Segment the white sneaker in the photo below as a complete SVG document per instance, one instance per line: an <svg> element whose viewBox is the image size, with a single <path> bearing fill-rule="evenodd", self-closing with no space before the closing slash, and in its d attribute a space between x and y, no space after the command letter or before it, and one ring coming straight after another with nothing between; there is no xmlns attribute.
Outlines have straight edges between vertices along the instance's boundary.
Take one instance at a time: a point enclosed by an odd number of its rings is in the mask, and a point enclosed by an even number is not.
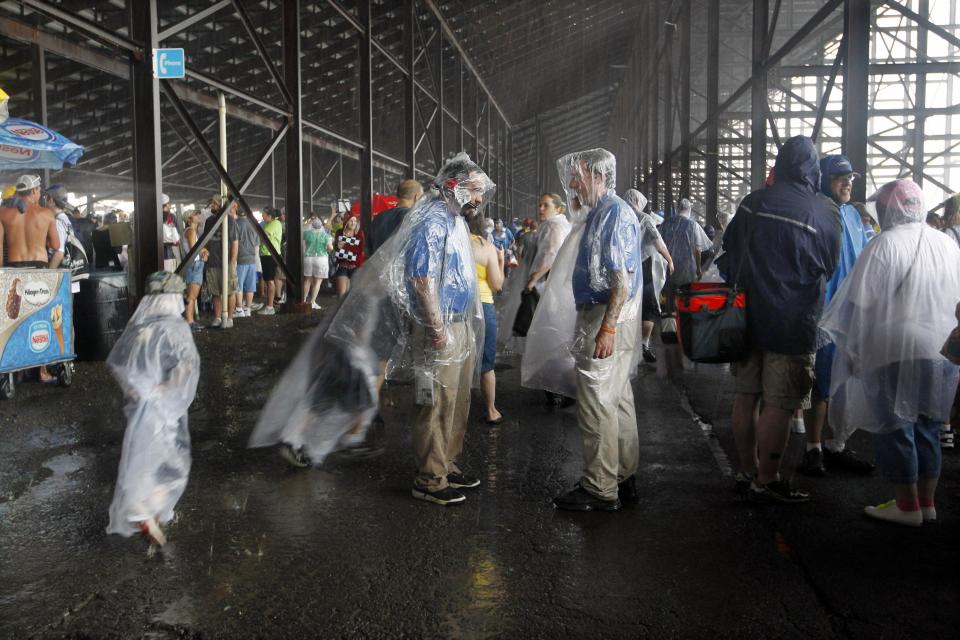
<svg viewBox="0 0 960 640"><path fill-rule="evenodd" d="M265 307L258 311L258 315L275 315L276 313L275 308L273 307Z"/></svg>
<svg viewBox="0 0 960 640"><path fill-rule="evenodd" d="M220 317L218 317L213 320L209 326L214 328L218 328L221 327L222 321Z"/></svg>
<svg viewBox="0 0 960 640"><path fill-rule="evenodd" d="M922 518L924 523L933 523L937 522L937 513L935 507L931 506L932 507L921 507Z"/></svg>
<svg viewBox="0 0 960 640"><path fill-rule="evenodd" d="M234 327L234 324L233 319L229 318L222 324L222 329L230 329Z"/></svg>
<svg viewBox="0 0 960 640"><path fill-rule="evenodd" d="M264 304L262 303L254 303L248 308L254 312L260 311L263 307L264 309Z"/></svg>
<svg viewBox="0 0 960 640"><path fill-rule="evenodd" d="M923 524L924 518L921 510L913 511L902 511L896 504L895 499L875 506L867 506L863 509L866 516L873 518L907 526L919 527Z"/></svg>
<svg viewBox="0 0 960 640"><path fill-rule="evenodd" d="M322 308L322 307L314 302L314 303L311 304L313 310L321 310Z"/></svg>

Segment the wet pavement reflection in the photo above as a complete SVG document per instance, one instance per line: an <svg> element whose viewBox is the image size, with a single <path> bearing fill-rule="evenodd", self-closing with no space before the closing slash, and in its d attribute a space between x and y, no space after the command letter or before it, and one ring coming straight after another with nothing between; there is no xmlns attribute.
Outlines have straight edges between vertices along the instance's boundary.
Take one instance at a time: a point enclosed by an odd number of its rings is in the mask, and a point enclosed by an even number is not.
<svg viewBox="0 0 960 640"><path fill-rule="evenodd" d="M81 363L72 389L21 384L17 398L0 407L0 638L290 638L317 637L393 638L848 637L946 637L958 622L957 460L946 456L940 526L907 532L862 520L857 509L886 495L879 478L826 478L811 486L816 501L800 508L751 509L730 492L729 376L722 368L688 367L673 382L653 368L643 368L635 381L641 444L640 503L615 514L570 514L553 510L551 498L573 486L581 464L575 409L547 409L540 393L518 388L519 360L506 357L498 368L498 404L506 420L489 427L474 410L461 466L484 481L461 507L442 508L411 500L411 387L389 383L385 389L386 454L363 461L335 455L320 469L292 470L272 451L245 449L245 442L267 393L316 318L280 316L239 321L234 332L197 334L204 375L190 416L194 459L190 482L163 551L149 556L145 540L104 535L124 427L119 393L102 364ZM801 441L794 441L788 455L795 465Z"/></svg>

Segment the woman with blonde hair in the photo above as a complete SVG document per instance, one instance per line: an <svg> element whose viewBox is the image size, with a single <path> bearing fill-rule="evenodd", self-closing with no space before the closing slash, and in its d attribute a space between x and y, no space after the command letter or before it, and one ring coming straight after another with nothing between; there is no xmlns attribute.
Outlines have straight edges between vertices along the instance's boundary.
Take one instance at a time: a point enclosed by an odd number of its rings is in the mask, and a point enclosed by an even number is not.
<svg viewBox="0 0 960 640"><path fill-rule="evenodd" d="M477 276L477 292L482 304L484 319L484 342L482 351L480 384L486 407L486 423L492 425L503 423L503 416L495 407L496 385L495 369L497 329L497 321L493 293L499 291L503 285L504 252L485 237L485 220L483 214L478 214L468 221Z"/></svg>

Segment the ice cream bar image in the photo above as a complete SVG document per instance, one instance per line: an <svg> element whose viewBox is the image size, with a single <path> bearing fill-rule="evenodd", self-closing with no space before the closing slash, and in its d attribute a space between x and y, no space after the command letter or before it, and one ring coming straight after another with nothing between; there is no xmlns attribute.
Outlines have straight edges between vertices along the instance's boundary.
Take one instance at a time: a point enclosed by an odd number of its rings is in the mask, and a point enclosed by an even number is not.
<svg viewBox="0 0 960 640"><path fill-rule="evenodd" d="M19 295L18 288L20 284L20 280L18 278L14 278L7 294L6 305L6 313L10 319L15 320L18 318L21 306L21 296Z"/></svg>
<svg viewBox="0 0 960 640"><path fill-rule="evenodd" d="M64 344L62 320L62 305L58 304L51 309L51 321L58 343L59 349L61 356L64 352Z"/></svg>

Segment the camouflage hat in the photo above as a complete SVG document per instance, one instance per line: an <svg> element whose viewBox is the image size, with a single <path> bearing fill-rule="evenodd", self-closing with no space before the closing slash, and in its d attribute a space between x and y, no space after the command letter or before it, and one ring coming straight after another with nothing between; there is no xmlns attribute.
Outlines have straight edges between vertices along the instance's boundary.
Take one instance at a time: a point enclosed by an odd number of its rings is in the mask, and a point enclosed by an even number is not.
<svg viewBox="0 0 960 640"><path fill-rule="evenodd" d="M182 278L175 273L164 271L152 273L146 280L146 286L145 295L174 294L182 294L185 290L186 286Z"/></svg>

